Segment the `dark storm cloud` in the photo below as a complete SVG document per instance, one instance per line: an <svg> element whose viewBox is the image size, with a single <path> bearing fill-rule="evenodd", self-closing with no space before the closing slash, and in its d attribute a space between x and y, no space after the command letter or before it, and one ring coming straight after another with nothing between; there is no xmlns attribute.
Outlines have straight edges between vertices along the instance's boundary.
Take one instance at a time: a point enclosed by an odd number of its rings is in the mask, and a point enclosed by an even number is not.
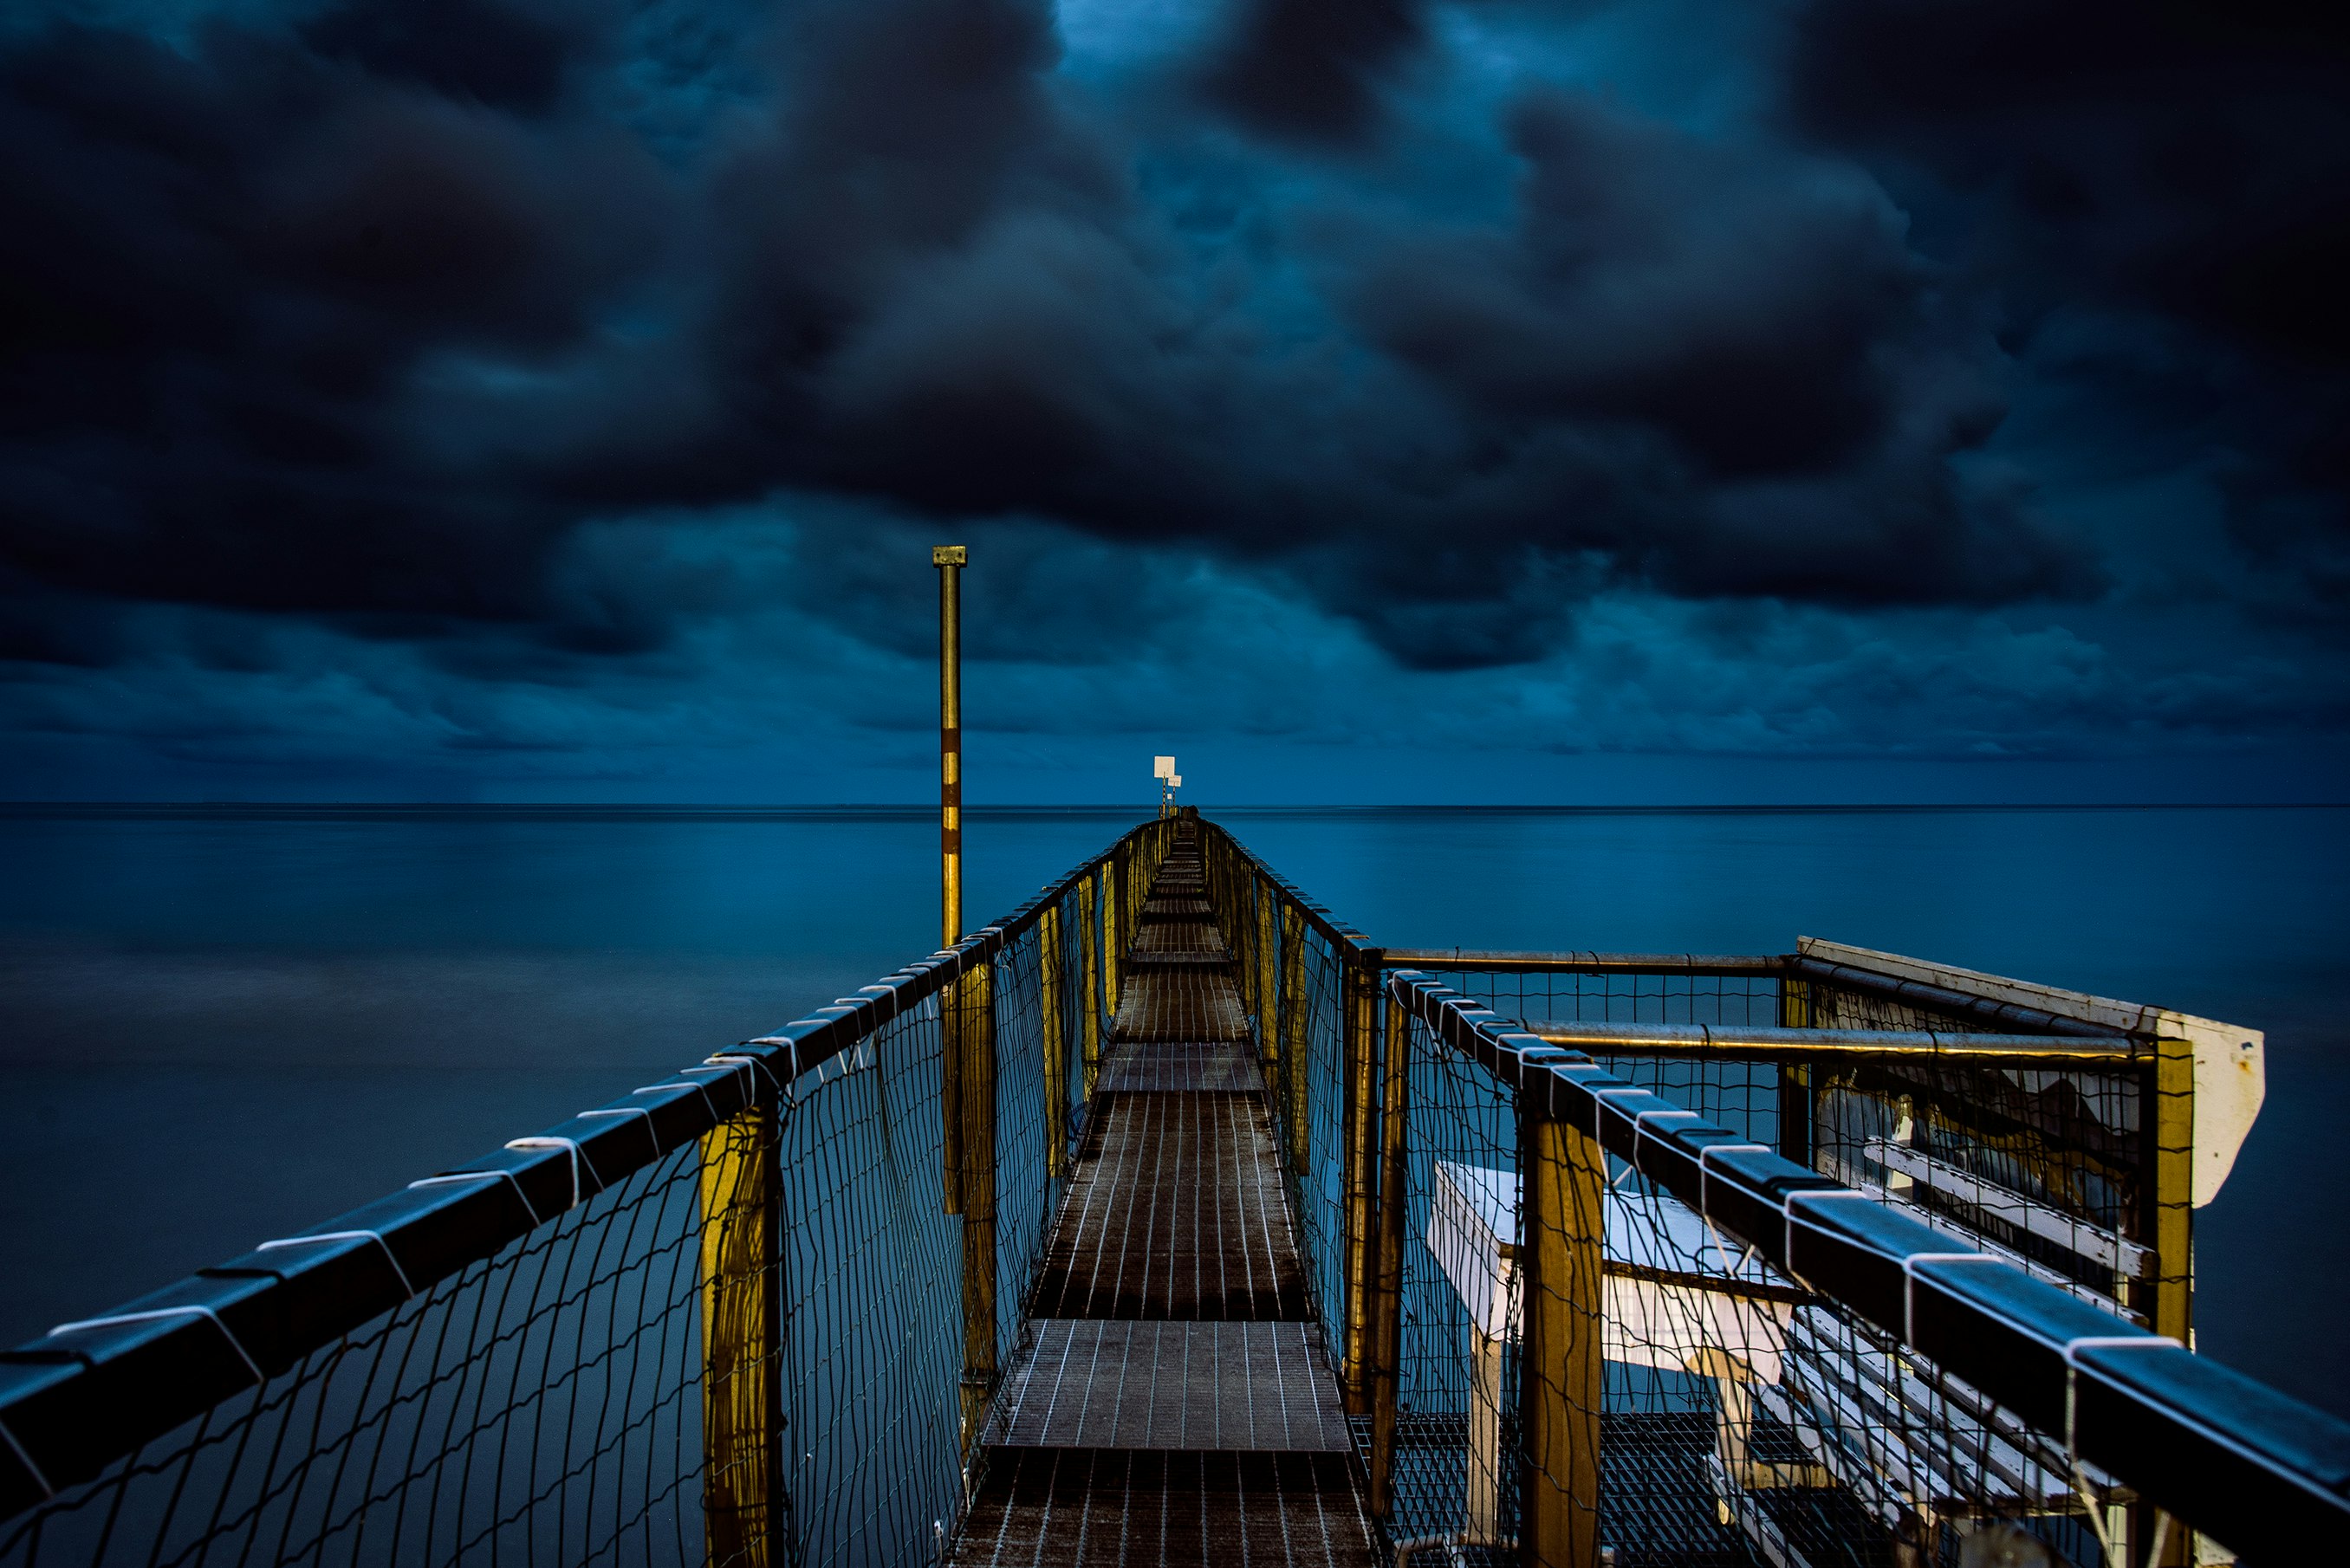
<svg viewBox="0 0 2350 1568"><path fill-rule="evenodd" d="M345 0L282 28L213 26L182 52L121 32L53 26L0 54L0 529L13 647L88 663L109 657L88 607L139 599L328 618L381 639L463 644L465 626L503 623L560 654L645 651L705 604L689 574L569 545L611 518L805 497L804 593L854 624L881 517L1029 520L1092 535L1105 597L1133 545L1203 550L1298 585L1409 664L1439 670L1534 659L1571 633L1575 604L1613 585L1844 606L1986 605L2095 592L2097 566L2039 515L2029 483L1966 468L2002 419L2011 370L1991 293L1958 264L1919 256L1900 210L1847 161L1703 138L1531 79L1511 96L1489 155L1514 196L1479 222L1430 217L1425 191L1353 209L1335 163L1375 180L1390 97L1429 60L1432 12L1413 5L1244 4L1173 78L1209 90L1180 123L1140 128L1061 79L1059 35L1042 0L811 0L777 10L723 66L760 90L656 157L621 12L524 0ZM1881 54L1864 18L1819 8L1794 42L1798 98L1814 137L1929 161L1974 133L1835 86ZM1243 238L1204 241L1140 166L1213 142L1223 161L1203 175ZM1094 634L1074 578L1035 609ZM2188 310L2152 281L2153 309Z"/></svg>
<svg viewBox="0 0 2350 1568"><path fill-rule="evenodd" d="M1834 602L1995 600L2084 586L2083 563L2033 529L2010 496L1960 493L1947 460L1983 440L2003 414L1990 323L1907 248L1903 220L1870 182L1782 155L1715 146L1563 94L1544 92L1517 104L1509 129L1527 172L1513 226L1401 243L1366 275L1359 310L1376 337L1455 392L1494 431L1580 431L1591 447L1566 461L1590 473L1608 472L1618 493L1589 493L1547 533L1643 563L1665 581L1700 594L1771 593Z"/></svg>
<svg viewBox="0 0 2350 1568"><path fill-rule="evenodd" d="M0 166L0 538L17 574L63 590L288 610L511 618L534 614L536 562L567 519L515 489L440 471L400 426L407 379L429 354L463 347L527 358L570 345L650 249L661 192L629 139L583 120L538 127L483 106L473 94L518 87L464 63L464 52L511 36L495 29L400 45L394 80L274 38L219 29L191 57L126 34L58 26L0 56L0 137L19 151ZM320 16L312 31L367 54L389 48L380 27L354 12ZM413 88L417 71L468 85L463 100Z"/></svg>
<svg viewBox="0 0 2350 1568"><path fill-rule="evenodd" d="M2144 383L2149 355L2118 356L2097 394L2117 405L2168 403L2149 411L2188 441L2227 448L2232 526L2241 543L2301 567L2303 584L2339 605L2350 599L2350 18L2341 8L2258 3L2130 5L2113 0L2052 7L2008 0L1915 0L1900 5L1828 0L1805 10L1791 39L1787 97L1796 122L1815 140L1873 158L1928 216L1934 240L2002 279L2020 342L2049 311L2086 307L2143 313L2174 334L2161 386Z"/></svg>
<svg viewBox="0 0 2350 1568"><path fill-rule="evenodd" d="M1197 87L1205 100L1254 132L1310 144L1357 144L1368 137L1381 119L1383 92L1397 71L1419 51L1428 34L1425 0L1246 0L1233 7L1223 36L1198 73Z"/></svg>
<svg viewBox="0 0 2350 1568"><path fill-rule="evenodd" d="M543 13L527 5L475 0L360 0L321 12L298 29L303 41L325 58L353 63L388 80L410 80L449 96L529 114L543 114L555 108L576 60L597 52L607 36L609 19L589 7L547 5Z"/></svg>

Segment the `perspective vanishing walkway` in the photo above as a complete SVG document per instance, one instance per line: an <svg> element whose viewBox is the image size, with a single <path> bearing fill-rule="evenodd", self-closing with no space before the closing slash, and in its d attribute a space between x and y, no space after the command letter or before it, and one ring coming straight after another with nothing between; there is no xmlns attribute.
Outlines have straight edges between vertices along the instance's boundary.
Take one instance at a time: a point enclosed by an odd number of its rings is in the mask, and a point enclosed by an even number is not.
<svg viewBox="0 0 2350 1568"><path fill-rule="evenodd" d="M1158 875L1125 967L1118 1014L1068 1197L1051 1238L1033 1311L1028 1351L1014 1369L987 1430L982 1480L954 1560L968 1564L1268 1563L1364 1565L1377 1561L1349 1455L1350 1437L1309 1301L1279 1170L1259 1055L1212 915L1194 830L1189 824Z"/></svg>

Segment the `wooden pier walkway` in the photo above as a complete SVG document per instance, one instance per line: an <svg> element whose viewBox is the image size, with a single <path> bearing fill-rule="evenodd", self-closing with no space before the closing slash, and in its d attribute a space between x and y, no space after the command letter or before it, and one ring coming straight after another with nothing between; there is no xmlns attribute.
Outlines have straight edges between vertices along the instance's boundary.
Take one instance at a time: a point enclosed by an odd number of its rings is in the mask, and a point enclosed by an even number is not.
<svg viewBox="0 0 2350 1568"><path fill-rule="evenodd" d="M1028 1350L1014 1369L987 1430L983 1478L954 1561L972 1564L1371 1564L1376 1561L1336 1385L1308 1301L1253 1036L1215 924L1191 825L1161 867L1123 970L1119 1011L1069 1194L1050 1241L1033 1309Z"/></svg>

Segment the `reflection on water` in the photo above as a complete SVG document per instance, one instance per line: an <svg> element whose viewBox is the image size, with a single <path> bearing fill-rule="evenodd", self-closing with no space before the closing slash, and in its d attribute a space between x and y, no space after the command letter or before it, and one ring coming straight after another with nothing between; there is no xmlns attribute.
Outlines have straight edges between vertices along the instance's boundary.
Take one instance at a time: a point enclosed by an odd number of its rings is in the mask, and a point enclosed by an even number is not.
<svg viewBox="0 0 2350 1568"><path fill-rule="evenodd" d="M936 945L935 825L925 813L386 812L41 815L0 815L0 1235L16 1266L0 1271L0 1335L12 1341L350 1206L794 1016ZM2095 812L1229 812L1217 815L1304 889L1378 940L1397 945L1780 952L1810 933L2186 1009L2269 1030L2269 1103L2225 1194L2199 1218L2201 1348L2350 1414L2350 1358L2331 1326L2350 1237L2342 1205L2302 1191L2303 1149L2330 1137L2350 1103L2342 1001L2350 975L2338 891L2350 869L2350 811L2225 809ZM974 922L1008 908L1117 835L1133 813L972 813L969 874Z"/></svg>

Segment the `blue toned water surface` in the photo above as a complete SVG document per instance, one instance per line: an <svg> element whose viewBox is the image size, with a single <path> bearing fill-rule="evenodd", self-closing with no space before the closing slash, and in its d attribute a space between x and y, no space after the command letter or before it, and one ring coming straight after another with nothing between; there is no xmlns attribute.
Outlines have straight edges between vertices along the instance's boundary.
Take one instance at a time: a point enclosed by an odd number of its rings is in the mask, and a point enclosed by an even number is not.
<svg viewBox="0 0 2350 1568"><path fill-rule="evenodd" d="M936 822L923 812L398 811L50 813L18 807L0 815L0 1339L13 1342L343 1210L787 1020L937 945ZM2350 1223L2318 1160L2348 1114L2350 810L1210 811L1333 911L1388 945L1779 953L1814 934L2219 1017L2268 1031L2268 1104L2224 1193L2198 1217L2200 1348L2348 1415L2350 1359L2336 1333ZM967 833L972 924L1021 901L1135 821L1134 812L974 812Z"/></svg>

